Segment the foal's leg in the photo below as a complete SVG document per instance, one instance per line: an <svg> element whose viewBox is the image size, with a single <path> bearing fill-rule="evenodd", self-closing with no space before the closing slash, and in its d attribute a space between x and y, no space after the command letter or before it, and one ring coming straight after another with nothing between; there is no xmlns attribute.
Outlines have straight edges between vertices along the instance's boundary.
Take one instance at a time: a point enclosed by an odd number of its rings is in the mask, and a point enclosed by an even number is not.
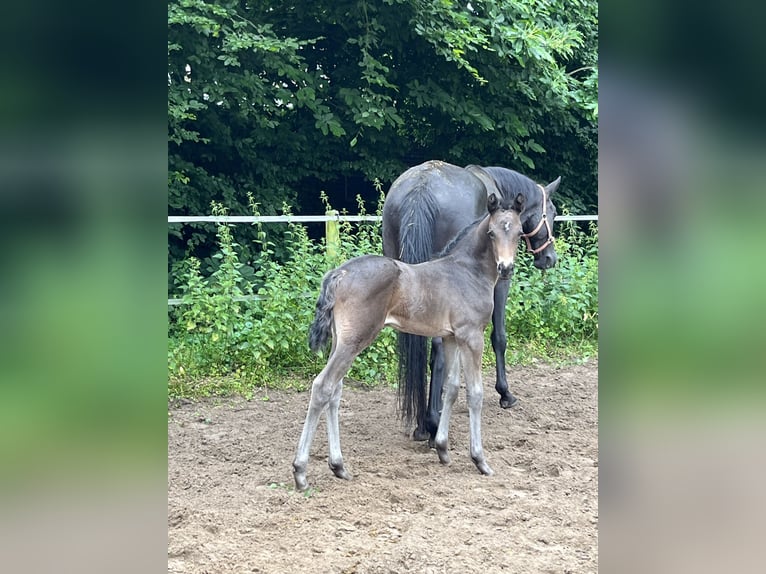
<svg viewBox="0 0 766 574"><path fill-rule="evenodd" d="M328 461L330 469L332 470L336 477L348 480L352 478L344 468L340 444L338 413L343 384L343 379L341 379L335 390L333 395L329 402L327 409L327 428L329 448L329 457Z"/></svg>
<svg viewBox="0 0 766 574"><path fill-rule="evenodd" d="M480 333L460 348L460 356L465 376L467 402L469 413L470 441L470 454L472 459L480 472L485 475L492 475L493 471L486 461L482 445L481 430L481 416L483 397L483 387L481 373L481 360L483 349L483 337Z"/></svg>
<svg viewBox="0 0 766 574"><path fill-rule="evenodd" d="M331 452L330 459L332 469L333 453L333 442L336 442L338 456L340 451L337 411L340 398L342 380L358 353L342 345L333 350L327 364L313 382L310 401L304 425L293 464L293 471L296 489L302 492L308 488L308 483L306 477L306 471L310 453L310 448L314 438L319 418L328 405L335 399L333 416L328 411L328 434ZM340 473L345 474L341 460Z"/></svg>
<svg viewBox="0 0 766 574"><path fill-rule="evenodd" d="M505 364L505 354L507 346L507 339L505 323L505 316L506 304L510 287L510 279L497 281L494 291L494 306L492 318L493 329L491 335L491 341L496 360L496 383L495 388L500 396L500 407L509 408L516 404L517 398L512 395L508 388Z"/></svg>
<svg viewBox="0 0 766 574"><path fill-rule="evenodd" d="M460 362L457 346L454 337L443 338L443 345L446 377L444 395L444 401L440 420L434 441L434 445L436 449L441 463L446 464L450 464L450 458L448 452L448 437L449 423L453 406L459 390L460 374Z"/></svg>

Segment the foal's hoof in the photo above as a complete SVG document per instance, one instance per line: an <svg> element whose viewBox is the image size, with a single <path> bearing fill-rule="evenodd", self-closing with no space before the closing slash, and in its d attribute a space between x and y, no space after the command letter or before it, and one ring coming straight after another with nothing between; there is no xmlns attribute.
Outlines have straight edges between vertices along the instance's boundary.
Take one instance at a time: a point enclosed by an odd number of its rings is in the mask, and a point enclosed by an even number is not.
<svg viewBox="0 0 766 574"><path fill-rule="evenodd" d="M305 473L299 473L295 472L294 475L295 487L297 492L303 492L307 490L309 486L306 477Z"/></svg>
<svg viewBox="0 0 766 574"><path fill-rule="evenodd" d="M344 466L340 465L336 466L330 465L330 468L336 477L342 479L347 480L351 480L351 475L346 471Z"/></svg>
<svg viewBox="0 0 766 574"><path fill-rule="evenodd" d="M436 450L441 464L449 465L451 461L447 448L439 448L437 445Z"/></svg>
<svg viewBox="0 0 766 574"><path fill-rule="evenodd" d="M475 463L477 467L481 474L488 476L493 476L494 472L491 468L486 461L481 461Z"/></svg>
<svg viewBox="0 0 766 574"><path fill-rule="evenodd" d="M508 409L516 405L518 401L516 397L509 393L507 395L501 396L500 401L500 406L504 409Z"/></svg>

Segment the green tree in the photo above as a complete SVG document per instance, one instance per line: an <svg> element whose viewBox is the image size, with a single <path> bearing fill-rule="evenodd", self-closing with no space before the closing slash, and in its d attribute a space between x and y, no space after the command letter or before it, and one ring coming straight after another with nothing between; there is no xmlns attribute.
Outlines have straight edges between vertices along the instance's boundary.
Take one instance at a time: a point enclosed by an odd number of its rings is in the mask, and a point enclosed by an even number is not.
<svg viewBox="0 0 766 574"><path fill-rule="evenodd" d="M342 177L360 177L370 183L378 178L386 187L408 166L433 157L459 164L504 165L545 181L562 174L561 201L575 213L596 209L597 35L598 14L595 0L533 0L452 2L448 0L344 0L305 2L170 0L168 12L169 204L170 213L204 214L215 200L237 213L247 213L247 193L252 194L265 214L275 213L284 201L296 207ZM209 255L213 234L194 225L171 229L171 261L191 252L203 258ZM244 252L252 243L247 226L235 230ZM378 199L370 185L368 200Z"/></svg>

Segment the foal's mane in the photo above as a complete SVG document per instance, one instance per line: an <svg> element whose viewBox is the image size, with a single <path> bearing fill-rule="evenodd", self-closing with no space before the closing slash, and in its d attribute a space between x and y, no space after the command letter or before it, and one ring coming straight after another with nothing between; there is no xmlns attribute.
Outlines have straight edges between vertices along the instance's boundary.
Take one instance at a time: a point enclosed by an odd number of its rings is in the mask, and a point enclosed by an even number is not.
<svg viewBox="0 0 766 574"><path fill-rule="evenodd" d="M483 215L462 229L440 252L433 257L433 259L438 259L447 255L453 251L458 243L474 228L483 221L486 215Z"/></svg>

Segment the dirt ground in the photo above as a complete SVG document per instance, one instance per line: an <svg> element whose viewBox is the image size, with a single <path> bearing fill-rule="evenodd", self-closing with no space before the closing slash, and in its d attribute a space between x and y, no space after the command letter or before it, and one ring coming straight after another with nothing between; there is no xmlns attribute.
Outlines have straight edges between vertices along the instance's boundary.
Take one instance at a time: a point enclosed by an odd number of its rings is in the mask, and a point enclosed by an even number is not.
<svg viewBox="0 0 766 574"><path fill-rule="evenodd" d="M584 573L597 571L597 529L598 519L597 360L582 365L561 367L540 365L510 368L508 380L520 402L510 411L499 408L493 373L486 372L482 423L485 453L495 473L491 478L479 475L468 454L468 414L462 390L454 412L450 433L451 466L443 466L426 444L413 442L397 417L395 391L388 389L364 390L347 381L340 408L341 440L345 464L354 479L346 481L335 478L327 466L327 445L324 421L319 425L307 474L312 489L305 494L294 491L291 465L308 403L309 393L262 391L248 401L238 398L171 404L168 428L168 571L172 573L460 573Z"/></svg>

